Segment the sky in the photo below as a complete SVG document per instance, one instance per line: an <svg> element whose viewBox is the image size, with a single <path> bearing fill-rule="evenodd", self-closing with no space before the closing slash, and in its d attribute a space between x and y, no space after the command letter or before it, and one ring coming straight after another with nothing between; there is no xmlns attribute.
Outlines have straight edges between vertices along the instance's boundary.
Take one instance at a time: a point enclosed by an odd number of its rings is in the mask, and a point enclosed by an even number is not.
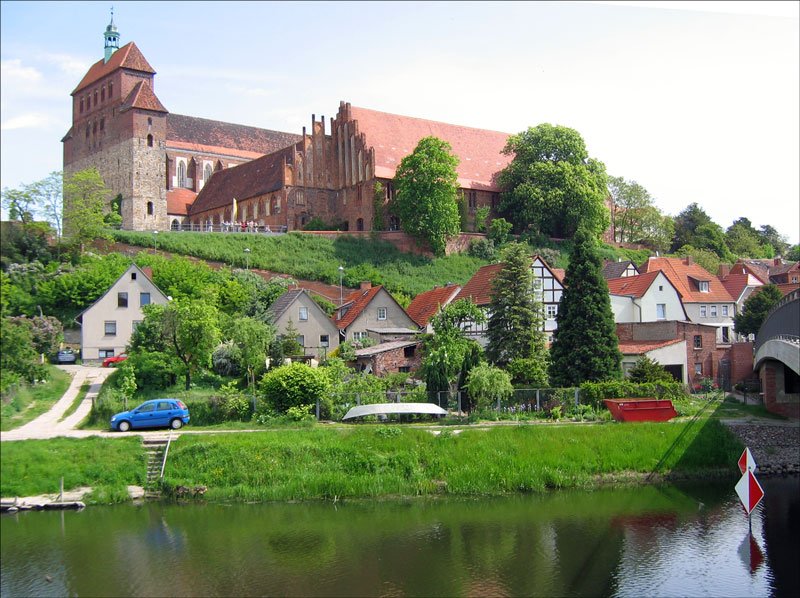
<svg viewBox="0 0 800 598"><path fill-rule="evenodd" d="M641 183L664 214L676 215L695 201L724 229L744 215L757 227L771 224L793 244L800 242L800 2L677 2L113 2L114 18L124 44L133 40L156 71L155 93L170 112L300 134L313 116L335 117L340 101L370 109L515 134L542 123L571 127L581 134L592 157L605 163L608 174ZM91 64L103 57L103 33L110 18L111 2L4 2L0 3L0 187L15 188L62 168L62 138L70 127L71 93Z"/></svg>

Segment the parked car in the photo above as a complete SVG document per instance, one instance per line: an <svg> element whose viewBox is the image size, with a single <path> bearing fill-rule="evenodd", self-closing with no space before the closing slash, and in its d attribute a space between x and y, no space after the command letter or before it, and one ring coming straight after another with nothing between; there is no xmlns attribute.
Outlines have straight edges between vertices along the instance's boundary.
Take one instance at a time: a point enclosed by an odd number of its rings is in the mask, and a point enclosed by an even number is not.
<svg viewBox="0 0 800 598"><path fill-rule="evenodd" d="M71 349L65 349L58 352L56 358L56 362L61 364L68 363L76 363L77 356L75 352Z"/></svg>
<svg viewBox="0 0 800 598"><path fill-rule="evenodd" d="M125 354L121 354L116 356L106 357L102 362L102 367L115 367L119 363L126 360L129 357Z"/></svg>
<svg viewBox="0 0 800 598"><path fill-rule="evenodd" d="M146 401L134 409L116 414L110 420L111 429L123 432L136 428L170 427L177 430L189 422L190 417L188 408L182 401L172 398L162 398Z"/></svg>

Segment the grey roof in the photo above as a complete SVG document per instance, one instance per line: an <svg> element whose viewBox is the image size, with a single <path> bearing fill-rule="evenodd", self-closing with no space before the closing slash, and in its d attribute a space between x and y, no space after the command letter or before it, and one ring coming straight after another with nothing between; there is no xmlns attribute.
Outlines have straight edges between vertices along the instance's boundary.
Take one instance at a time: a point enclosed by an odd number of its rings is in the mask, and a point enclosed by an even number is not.
<svg viewBox="0 0 800 598"><path fill-rule="evenodd" d="M414 345L420 344L422 341L415 340L413 341L393 341L384 343L361 349L355 350L356 357L366 357L389 351Z"/></svg>
<svg viewBox="0 0 800 598"><path fill-rule="evenodd" d="M401 334L412 335L419 334L419 330L415 330L407 328L398 327L394 328L367 328L366 330L369 332L375 332L381 334Z"/></svg>
<svg viewBox="0 0 800 598"><path fill-rule="evenodd" d="M631 265L638 271L638 268L629 260L624 261L610 261L605 264L602 270L602 274L605 279L619 278L623 276L627 268Z"/></svg>
<svg viewBox="0 0 800 598"><path fill-rule="evenodd" d="M288 310L291 305L301 294L305 292L303 289L292 289L285 292L275 300L271 306L267 310L274 321L278 319Z"/></svg>

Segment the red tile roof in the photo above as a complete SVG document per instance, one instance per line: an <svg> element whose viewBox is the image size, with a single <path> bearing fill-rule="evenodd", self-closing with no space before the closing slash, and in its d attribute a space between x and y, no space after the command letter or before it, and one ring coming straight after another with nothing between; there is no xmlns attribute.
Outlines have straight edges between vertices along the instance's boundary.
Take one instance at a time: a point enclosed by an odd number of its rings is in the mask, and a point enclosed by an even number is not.
<svg viewBox="0 0 800 598"><path fill-rule="evenodd" d="M747 273L738 273L736 274L729 274L724 278L721 279L722 284L734 300L739 298L744 290L748 285L749 279L751 275Z"/></svg>
<svg viewBox="0 0 800 598"><path fill-rule="evenodd" d="M167 118L167 144L177 147L176 142L221 148L227 148L255 153L250 158L272 153L300 142L303 136L294 134L182 115L170 113Z"/></svg>
<svg viewBox="0 0 800 598"><path fill-rule="evenodd" d="M167 203L167 213L173 215L179 215L184 216L188 215L188 207L192 205L197 195L196 193L188 189L180 188L168 190L166 195Z"/></svg>
<svg viewBox="0 0 800 598"><path fill-rule="evenodd" d="M665 347L682 342L684 342L683 339L668 339L670 340L658 341L620 341L618 345L621 352L626 355L643 355L653 350Z"/></svg>
<svg viewBox="0 0 800 598"><path fill-rule="evenodd" d="M735 302L718 277L712 275L698 264L694 263L688 263L686 258L674 258L652 257L640 267L640 272L645 273L660 269L676 289L684 303ZM696 281L709 281L709 292L700 292Z"/></svg>
<svg viewBox="0 0 800 598"><path fill-rule="evenodd" d="M396 169L403 158L411 153L422 138L428 136L435 136L448 142L453 152L461 160L457 169L460 187L499 191L495 176L508 165L512 157L501 153L509 137L508 133L485 130L381 112L344 104L340 109L340 115L349 108L352 119L357 121L357 132L365 134L367 145L374 147L376 176L394 179Z"/></svg>
<svg viewBox="0 0 800 598"><path fill-rule="evenodd" d="M642 297L647 291L658 276L659 271L653 271L644 274L610 279L607 282L610 294L634 297Z"/></svg>
<svg viewBox="0 0 800 598"><path fill-rule="evenodd" d="M333 322L340 330L346 329L363 311L377 294L383 287L379 285L365 289L361 289L354 291L345 297L343 302L342 307L349 307L347 311L341 319L336 319L336 314L334 315Z"/></svg>
<svg viewBox="0 0 800 598"><path fill-rule="evenodd" d="M433 316L438 312L441 307L450 303L461 288L459 285L448 285L441 287L436 287L429 291L418 294L411 302L406 309L407 314L421 327L425 327Z"/></svg>
<svg viewBox="0 0 800 598"><path fill-rule="evenodd" d="M564 283L565 274L565 270L564 269L556 268L550 268L551 271L557 280L563 285Z"/></svg>
<svg viewBox="0 0 800 598"><path fill-rule="evenodd" d="M134 108L166 113L167 110L156 96L148 83L143 80L136 84L120 107L119 111L122 112Z"/></svg>
<svg viewBox="0 0 800 598"><path fill-rule="evenodd" d="M278 152L244 163L232 168L227 168L214 173L197 196L195 201L189 210L189 214L195 215L207 210L230 206L234 197L239 202L247 199L263 195L283 188L284 180L284 167L287 161L293 159L293 148L287 148Z"/></svg>
<svg viewBox="0 0 800 598"><path fill-rule="evenodd" d="M491 301L491 295L492 291L491 286L495 277L503 267L503 263L496 263L487 265L480 268L464 286L454 300L467 299L479 306L489 305Z"/></svg>
<svg viewBox="0 0 800 598"><path fill-rule="evenodd" d="M129 69L152 74L156 73L144 57L133 41L116 50L107 63L102 59L92 65L86 74L71 95L75 95L79 91L103 78L119 68Z"/></svg>

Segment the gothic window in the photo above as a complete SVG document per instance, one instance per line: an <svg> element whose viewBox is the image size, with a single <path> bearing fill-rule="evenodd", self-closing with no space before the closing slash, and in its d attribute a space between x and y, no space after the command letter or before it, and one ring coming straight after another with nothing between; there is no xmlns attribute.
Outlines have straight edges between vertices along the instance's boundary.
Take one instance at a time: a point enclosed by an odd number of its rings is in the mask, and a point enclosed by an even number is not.
<svg viewBox="0 0 800 598"><path fill-rule="evenodd" d="M89 138L90 131L90 127L88 123L87 122L85 133L86 140L87 139Z"/></svg>
<svg viewBox="0 0 800 598"><path fill-rule="evenodd" d="M109 82L108 85L108 94L109 100L112 96L113 94L113 82Z"/></svg>
<svg viewBox="0 0 800 598"><path fill-rule="evenodd" d="M148 147L153 147L153 136L152 134L148 134L147 137L147 143Z"/></svg>
<svg viewBox="0 0 800 598"><path fill-rule="evenodd" d="M186 178L186 165L184 161L179 161L177 168L177 187L185 188L187 183Z"/></svg>
<svg viewBox="0 0 800 598"><path fill-rule="evenodd" d="M96 89L94 92L94 105L97 106L98 102L98 93Z"/></svg>
<svg viewBox="0 0 800 598"><path fill-rule="evenodd" d="M84 98L81 98L80 101L80 109L79 107L80 113L82 113L84 112Z"/></svg>
<svg viewBox="0 0 800 598"><path fill-rule="evenodd" d="M152 126L152 117L148 117L148 126Z"/></svg>
<svg viewBox="0 0 800 598"><path fill-rule="evenodd" d="M171 224L171 228L174 232L175 231L179 230L179 223L177 219L173 219Z"/></svg>
<svg viewBox="0 0 800 598"><path fill-rule="evenodd" d="M96 135L97 131L97 121L94 121L92 128L92 134L95 135Z"/></svg>
<svg viewBox="0 0 800 598"><path fill-rule="evenodd" d="M212 174L212 168L211 163L206 163L204 166L204 171L203 178L205 183L207 183L210 178Z"/></svg>
<svg viewBox="0 0 800 598"><path fill-rule="evenodd" d="M102 132L104 129L104 118L101 118L100 121L100 127L99 127Z"/></svg>
<svg viewBox="0 0 800 598"><path fill-rule="evenodd" d="M153 203L152 201L148 201L147 204L147 215L153 215Z"/></svg>
<svg viewBox="0 0 800 598"><path fill-rule="evenodd" d="M105 87L104 85L101 89L101 101L105 101Z"/></svg>
<svg viewBox="0 0 800 598"><path fill-rule="evenodd" d="M87 110L91 108L91 95L90 93L87 97Z"/></svg>
<svg viewBox="0 0 800 598"><path fill-rule="evenodd" d="M477 207L477 191L468 191L469 211L471 212L475 212Z"/></svg>
<svg viewBox="0 0 800 598"><path fill-rule="evenodd" d="M295 204L299 206L304 206L305 204L305 198L304 191L302 190L297 190L295 194Z"/></svg>

